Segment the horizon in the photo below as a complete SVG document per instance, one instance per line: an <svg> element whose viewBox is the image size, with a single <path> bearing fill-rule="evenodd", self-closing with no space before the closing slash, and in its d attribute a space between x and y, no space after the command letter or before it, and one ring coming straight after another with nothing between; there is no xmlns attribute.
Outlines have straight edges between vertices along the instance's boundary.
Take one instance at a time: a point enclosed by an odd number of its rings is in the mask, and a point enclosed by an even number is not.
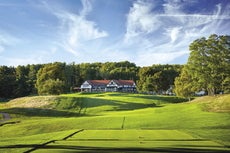
<svg viewBox="0 0 230 153"><path fill-rule="evenodd" d="M70 62L66 63L68 62L52 61L54 62L40 63L32 63L17 65L0 65L1 68L3 66L17 68L18 66L22 66L35 65L46 65L51 64L60 63L68 65L76 64L74 65L89 64L95 64L99 63L103 64L110 63L115 63L128 62L132 64L135 64L137 68L138 67L148 67L160 65L170 65L168 66L175 65L184 65L187 63L181 64L167 64L169 63L161 64L162 63L158 64L154 64L150 65L142 66L137 65L135 62L125 61L114 61L110 62L112 61L98 62L84 62L80 63Z"/></svg>
<svg viewBox="0 0 230 153"><path fill-rule="evenodd" d="M78 1L72 0L63 1L59 0L54 1L50 0L45 0L41 1L37 0L14 0L10 1L6 0L1 0L0 5L0 65L11 66L34 64L41 64L57 62L81 64L82 63L98 63L128 61L142 67L157 64L186 64L189 56L189 44L202 37L207 37L212 34L223 35L230 35L229 27L230 23L230 1L226 0L167 0L163 1L159 0L85 0Z"/></svg>

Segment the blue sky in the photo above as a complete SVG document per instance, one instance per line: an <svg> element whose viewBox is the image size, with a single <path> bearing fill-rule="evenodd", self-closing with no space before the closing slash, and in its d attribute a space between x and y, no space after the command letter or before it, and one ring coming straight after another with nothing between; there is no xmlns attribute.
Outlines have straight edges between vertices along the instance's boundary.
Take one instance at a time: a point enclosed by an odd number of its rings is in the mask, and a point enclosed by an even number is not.
<svg viewBox="0 0 230 153"><path fill-rule="evenodd" d="M212 34L225 35L230 35L230 0L0 0L0 65L14 66L21 65L54 62L56 61L69 63L73 62L77 63L88 62L115 62L127 60L135 63L139 66L149 66L153 64L182 64L186 63L189 55L188 45L194 40L201 37L207 37Z"/></svg>

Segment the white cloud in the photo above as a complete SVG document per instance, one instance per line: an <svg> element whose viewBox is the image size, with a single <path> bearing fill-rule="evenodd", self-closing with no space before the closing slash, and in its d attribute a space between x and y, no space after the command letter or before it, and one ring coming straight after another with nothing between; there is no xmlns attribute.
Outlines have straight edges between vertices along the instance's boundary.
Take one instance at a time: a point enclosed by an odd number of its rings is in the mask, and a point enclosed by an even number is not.
<svg viewBox="0 0 230 153"><path fill-rule="evenodd" d="M24 27L18 27L18 29L22 28L19 33L12 33L12 30L4 31L0 31L0 62L4 64L9 63L13 65L32 63L52 62L54 60L71 62L76 60L77 63L84 62L97 62L129 60L140 66L164 63L177 63L178 57L186 57L189 53L188 49L191 42L196 39L204 36L206 37L213 33L220 34L229 34L230 4L217 4L211 11L204 7L195 12L192 8L199 4L200 0L142 0L128 1L133 3L125 15L126 19L126 23L114 23L112 19L108 21L103 20L104 16L96 13L111 13L105 8L98 11L100 8L97 1L93 0L83 0L79 1L83 5L71 6L65 2L43 0L41 1L28 1L28 6L33 8L34 14L38 11L42 11L41 14L47 14L47 17L41 18L41 22L34 19L42 29L36 29L33 36L22 36L22 39L15 36L20 36ZM119 18L123 15L126 5L121 9L112 9L111 18L116 17L118 12ZM108 29L112 29L113 24L119 24L121 28L125 25L125 29L118 28L111 32L111 35L99 26L102 25ZM48 31L46 27L52 27L53 31ZM33 55L29 55L31 50L33 50ZM48 36L44 41L44 35ZM110 5L109 1L106 5ZM47 31L39 31L46 29ZM123 21L123 18L118 20ZM100 23L97 23L97 18ZM104 10L109 12L103 12Z"/></svg>
<svg viewBox="0 0 230 153"><path fill-rule="evenodd" d="M91 0L81 0L81 2L83 6L83 8L80 12L80 16L86 16L92 9L92 5L90 1Z"/></svg>
<svg viewBox="0 0 230 153"><path fill-rule="evenodd" d="M108 35L107 31L100 30L95 22L87 20L86 17L88 13L92 10L92 7L90 1L86 0L82 0L83 7L79 14L75 14L65 11L60 12L56 12L55 15L60 19L61 23L60 31L62 39L60 43L64 49L76 56L79 56L89 47L84 44L90 41L93 41L100 38L107 37Z"/></svg>
<svg viewBox="0 0 230 153"><path fill-rule="evenodd" d="M139 54L135 60L135 63L138 65L145 66L149 66L153 64L166 64L171 62L177 58L187 54L187 52L185 51L180 51L178 52L167 52L161 53L149 52L143 53L143 52Z"/></svg>
<svg viewBox="0 0 230 153"><path fill-rule="evenodd" d="M223 10L223 6L220 4L216 5L215 9L211 12L205 13L196 13L192 14L185 11L187 6L198 3L197 1L187 1L184 3L180 0L167 0L162 4L163 8L162 12L154 9L154 1L137 0L130 9L129 13L127 16L126 35L125 33L124 39L130 43L123 44L123 48L127 48L132 46L132 52L136 52L136 56L132 58L137 64L142 65L151 65L154 63L167 63L171 62L179 57L189 54L189 44L196 39L204 36L208 36L214 33L218 33L222 24L223 20L230 20L230 11L226 8L230 8L230 4Z"/></svg>
<svg viewBox="0 0 230 153"><path fill-rule="evenodd" d="M156 18L152 12L151 14L151 12L153 8L153 5L154 4L139 0L136 3L135 1L132 7L131 7L129 12L127 16L127 21L126 25L127 27L126 29L125 40L128 41L134 37L136 37L142 34L147 34L151 33L156 30L160 26L160 22L157 17Z"/></svg>
<svg viewBox="0 0 230 153"><path fill-rule="evenodd" d="M95 21L91 21L86 18L94 11L92 1L88 0L81 0L82 8L77 15L62 9L49 9L60 21L59 34L57 42L59 50L63 49L76 57L77 62L93 62L98 61L102 62L109 61L113 61L128 60L136 63L137 65L144 66L155 64L172 62L180 57L189 54L188 47L192 41L202 36L206 36L210 35L210 32L215 33L218 29L223 19L229 19L229 12L223 12L222 5L217 5L213 12L206 14L197 13L189 14L185 11L187 6L198 2L192 0L188 0L184 3L180 0L165 0L162 5L162 10L159 10L159 2L152 0L140 0L134 1L128 12L126 15L126 26L125 33L120 40L111 40L108 33L99 27ZM108 36L109 42L105 39L100 39ZM46 5L46 7L51 7L50 5Z"/></svg>
<svg viewBox="0 0 230 153"><path fill-rule="evenodd" d="M163 4L163 6L165 14L182 14L182 10L181 12L182 7L181 2L177 0L167 0L166 3Z"/></svg>
<svg viewBox="0 0 230 153"><path fill-rule="evenodd" d="M5 51L6 46L16 45L16 44L20 42L21 41L17 38L5 32L1 31L0 32L0 53L4 51Z"/></svg>
<svg viewBox="0 0 230 153"><path fill-rule="evenodd" d="M170 11L166 11L168 10L166 9L164 14L158 14L159 16L167 18L171 18L171 21L178 21L175 23L179 24L183 24L186 28L192 27L205 26L210 23L217 22L219 21L217 20L230 19L230 15L229 13L230 11L225 11L223 12L221 4L217 4L215 10L214 8L213 12L204 13L199 13L189 14L185 12L183 12L184 8L185 5L182 3L178 3L178 1L176 0L172 0L165 4L163 4L171 8L175 8L174 9L170 9ZM230 4L227 4L229 5L225 7L228 8L230 5ZM176 7L176 8L173 7L177 6ZM229 9L224 9L227 10Z"/></svg>
<svg viewBox="0 0 230 153"><path fill-rule="evenodd" d="M166 29L166 35L168 35L169 36L171 40L170 43L174 43L180 36L180 31L181 33L180 29L181 31L182 27L172 27L174 28L170 28Z"/></svg>

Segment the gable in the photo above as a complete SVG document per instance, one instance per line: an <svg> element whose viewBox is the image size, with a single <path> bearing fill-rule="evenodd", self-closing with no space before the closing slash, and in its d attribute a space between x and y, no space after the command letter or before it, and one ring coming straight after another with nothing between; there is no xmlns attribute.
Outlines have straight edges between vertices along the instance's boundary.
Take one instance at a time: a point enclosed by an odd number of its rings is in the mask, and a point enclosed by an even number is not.
<svg viewBox="0 0 230 153"><path fill-rule="evenodd" d="M91 88L92 87L91 84L87 81L85 81L81 86L81 88Z"/></svg>
<svg viewBox="0 0 230 153"><path fill-rule="evenodd" d="M98 88L113 87L118 87L116 88L125 87L134 87L135 89L136 85L135 82L132 80L88 80L84 82L81 86L81 88Z"/></svg>
<svg viewBox="0 0 230 153"><path fill-rule="evenodd" d="M118 85L116 81L115 80L111 80L107 85L107 87L118 87Z"/></svg>

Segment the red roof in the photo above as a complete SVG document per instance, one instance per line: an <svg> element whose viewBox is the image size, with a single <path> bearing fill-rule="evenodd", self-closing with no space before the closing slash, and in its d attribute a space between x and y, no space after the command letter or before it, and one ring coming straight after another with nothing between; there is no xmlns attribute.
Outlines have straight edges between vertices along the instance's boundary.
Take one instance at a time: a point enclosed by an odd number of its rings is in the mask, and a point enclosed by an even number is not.
<svg viewBox="0 0 230 153"><path fill-rule="evenodd" d="M136 83L132 80L114 80L117 84L122 85L127 85L131 86L135 84Z"/></svg>
<svg viewBox="0 0 230 153"><path fill-rule="evenodd" d="M106 85L111 81L109 80L88 80L86 81L90 83L88 84L94 85L98 85L96 86L102 85Z"/></svg>
<svg viewBox="0 0 230 153"><path fill-rule="evenodd" d="M99 86L107 86L105 85L109 84L110 81L113 81L111 80L87 80L88 83L92 85ZM135 84L136 83L132 80L113 80L115 83L119 85L127 85L131 86Z"/></svg>

